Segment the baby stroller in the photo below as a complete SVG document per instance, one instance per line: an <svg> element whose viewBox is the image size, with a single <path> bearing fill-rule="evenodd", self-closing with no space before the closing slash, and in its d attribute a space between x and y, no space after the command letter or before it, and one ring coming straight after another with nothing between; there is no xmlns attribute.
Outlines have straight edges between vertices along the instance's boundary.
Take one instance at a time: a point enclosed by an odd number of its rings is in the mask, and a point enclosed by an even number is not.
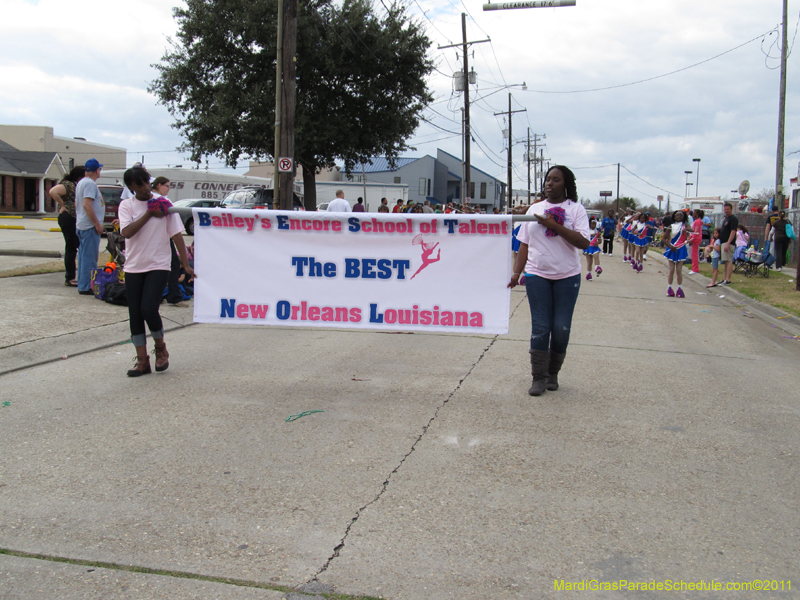
<svg viewBox="0 0 800 600"><path fill-rule="evenodd" d="M123 271L125 260L125 239L119 232L112 231L107 234L107 244L106 249L109 253L112 261L115 262L119 271Z"/></svg>

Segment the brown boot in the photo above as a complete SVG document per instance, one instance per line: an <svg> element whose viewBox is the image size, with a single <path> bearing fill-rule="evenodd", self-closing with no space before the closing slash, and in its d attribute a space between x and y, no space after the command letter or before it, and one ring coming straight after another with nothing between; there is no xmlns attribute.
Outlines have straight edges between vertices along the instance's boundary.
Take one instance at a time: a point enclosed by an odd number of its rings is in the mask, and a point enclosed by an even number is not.
<svg viewBox="0 0 800 600"><path fill-rule="evenodd" d="M532 383L528 393L532 396L539 396L543 394L546 389L549 367L549 351L543 351L529 350L530 355L532 378Z"/></svg>
<svg viewBox="0 0 800 600"><path fill-rule="evenodd" d="M554 391L559 389L558 374L563 364L565 358L565 354L560 354L550 351L549 370L546 387L547 390Z"/></svg>
<svg viewBox="0 0 800 600"><path fill-rule="evenodd" d="M155 359L155 371L160 372L165 371L169 366L169 355L165 343L162 338L159 343L157 340L154 351Z"/></svg>
<svg viewBox="0 0 800 600"><path fill-rule="evenodd" d="M136 347L137 355L133 369L127 370L127 375L130 377L137 377L151 373L149 357L147 353L146 346Z"/></svg>

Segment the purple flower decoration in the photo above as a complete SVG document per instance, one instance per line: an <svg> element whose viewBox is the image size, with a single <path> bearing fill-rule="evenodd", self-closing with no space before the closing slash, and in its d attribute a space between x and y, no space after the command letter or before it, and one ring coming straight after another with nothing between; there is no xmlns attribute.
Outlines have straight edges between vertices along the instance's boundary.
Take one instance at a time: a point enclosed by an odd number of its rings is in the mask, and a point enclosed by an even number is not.
<svg viewBox="0 0 800 600"><path fill-rule="evenodd" d="M566 211L561 207L552 207L554 208L547 209L544 214L545 217L552 216L558 224L563 225L565 221L566 215ZM551 229L547 228L545 232L546 237L551 238L556 237L559 235Z"/></svg>
<svg viewBox="0 0 800 600"><path fill-rule="evenodd" d="M147 203L148 209L147 207L148 212L162 212L166 215L168 213L168 209L172 206L172 203L166 198L159 196L153 196Z"/></svg>

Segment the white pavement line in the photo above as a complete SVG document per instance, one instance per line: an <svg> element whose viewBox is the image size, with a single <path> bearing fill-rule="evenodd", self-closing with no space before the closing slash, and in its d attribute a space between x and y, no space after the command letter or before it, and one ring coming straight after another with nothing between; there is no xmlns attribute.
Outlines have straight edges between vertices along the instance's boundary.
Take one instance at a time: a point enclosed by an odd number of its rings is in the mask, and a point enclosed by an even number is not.
<svg viewBox="0 0 800 600"><path fill-rule="evenodd" d="M416 447L422 440L440 412L460 389L463 384L486 355L497 340L499 336L496 335L465 374L447 397L436 409L433 415L423 427L419 436L412 444L409 450L401 459L398 464L389 474L383 482L380 490L374 498L356 510L356 514L347 525L343 536L331 555L319 570L307 583L317 582L319 576L328 569L332 561L339 556L351 529L358 520L363 512L370 506L378 502L387 490L392 476L399 471L409 456L415 451Z"/></svg>

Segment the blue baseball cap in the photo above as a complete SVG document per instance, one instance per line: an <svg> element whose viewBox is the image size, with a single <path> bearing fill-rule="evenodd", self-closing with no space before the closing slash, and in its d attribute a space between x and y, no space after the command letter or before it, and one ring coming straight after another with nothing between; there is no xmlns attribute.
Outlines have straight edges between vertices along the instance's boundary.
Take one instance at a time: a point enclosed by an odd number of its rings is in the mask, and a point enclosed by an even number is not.
<svg viewBox="0 0 800 600"><path fill-rule="evenodd" d="M95 171L103 167L103 166L96 158L92 158L85 162L85 171Z"/></svg>

